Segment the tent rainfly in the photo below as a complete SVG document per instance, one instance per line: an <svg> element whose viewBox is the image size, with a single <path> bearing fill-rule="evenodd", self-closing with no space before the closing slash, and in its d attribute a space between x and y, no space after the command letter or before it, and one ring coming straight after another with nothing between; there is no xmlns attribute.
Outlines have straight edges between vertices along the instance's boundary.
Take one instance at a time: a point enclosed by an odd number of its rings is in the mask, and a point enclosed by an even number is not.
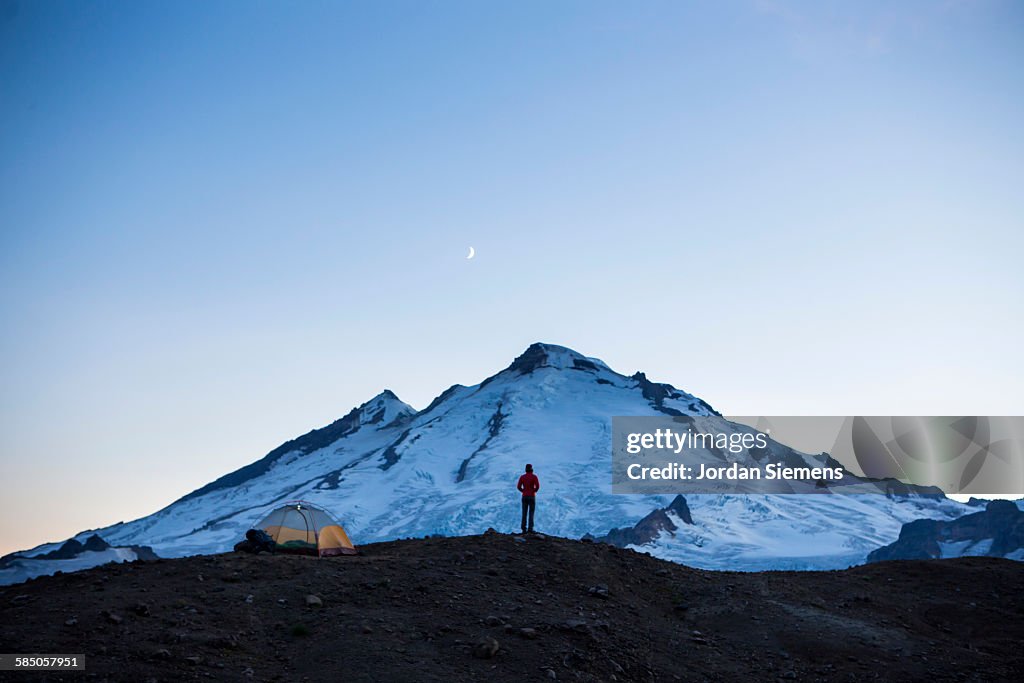
<svg viewBox="0 0 1024 683"><path fill-rule="evenodd" d="M279 552L320 556L355 555L357 551L342 526L325 510L303 501L291 501L271 511L256 527L267 532L273 539Z"/></svg>

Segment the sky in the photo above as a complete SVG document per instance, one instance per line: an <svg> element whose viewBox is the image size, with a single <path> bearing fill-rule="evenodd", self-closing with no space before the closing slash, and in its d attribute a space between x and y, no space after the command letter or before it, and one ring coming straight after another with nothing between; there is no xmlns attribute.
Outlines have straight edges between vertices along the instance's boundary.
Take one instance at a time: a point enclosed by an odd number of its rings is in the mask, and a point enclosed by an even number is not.
<svg viewBox="0 0 1024 683"><path fill-rule="evenodd" d="M390 388L417 409L453 383L474 384L503 368L533 341L557 343L692 392L727 414L1022 414L1024 310L1024 4L1017 2L442 2L69 2L0 0L0 481L0 554L145 515Z"/></svg>

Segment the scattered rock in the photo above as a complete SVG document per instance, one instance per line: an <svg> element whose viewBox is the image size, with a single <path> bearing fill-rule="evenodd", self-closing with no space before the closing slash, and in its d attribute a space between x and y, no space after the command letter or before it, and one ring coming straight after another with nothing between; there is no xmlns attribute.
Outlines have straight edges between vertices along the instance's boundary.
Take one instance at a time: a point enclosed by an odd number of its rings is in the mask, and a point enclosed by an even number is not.
<svg viewBox="0 0 1024 683"><path fill-rule="evenodd" d="M586 620L580 619L570 619L559 625L560 629L568 631L585 632L589 629Z"/></svg>
<svg viewBox="0 0 1024 683"><path fill-rule="evenodd" d="M222 649L229 649L233 650L239 648L239 643L237 637L234 635L229 635L227 636L213 639L210 643L214 647Z"/></svg>
<svg viewBox="0 0 1024 683"><path fill-rule="evenodd" d="M587 663L589 659L587 655L584 651L574 648L564 654L562 662L565 667L574 670L583 668Z"/></svg>
<svg viewBox="0 0 1024 683"><path fill-rule="evenodd" d="M494 657L500 649L500 645L496 639L490 637L486 637L474 644L472 651L473 656L479 659L490 659Z"/></svg>
<svg viewBox="0 0 1024 683"><path fill-rule="evenodd" d="M510 549L512 535L408 543L420 556L406 556L390 543L369 548L364 558L318 562L282 556L262 561L250 556L217 556L217 562L201 557L140 564L133 569L105 567L0 589L0 639L25 646L41 635L49 642L82 641L93 654L95 680L178 680L297 681L317 676L288 655L289 644L304 644L308 651L354 652L404 680L503 680L514 676L541 681L760 680L796 683L802 680L862 680L867 672L880 670L893 679L1012 680L1022 656L998 646L1021 638L1021 620L1003 619L996 636L986 629L1001 614L1024 614L1024 597L993 587L1018 583L1023 565L989 558L967 558L943 563L874 565L824 574L743 574L704 572L670 565L629 550L530 537L522 548ZM846 602L846 619L815 624L811 614L839 609ZM848 621L875 625L848 638L844 628ZM109 573L104 596L91 592L93 581ZM688 651L696 668L688 674L680 664L679 653ZM234 586L221 580L237 569L242 581ZM862 595L871 584L880 591L869 604ZM824 660L810 649L817 644L830 655ZM955 605L974 609L952 610L950 596L963 596ZM964 631L972 634L967 645L957 646ZM903 595L922 600L907 607ZM261 590L261 601L245 591ZM807 607L789 612L790 603Z"/></svg>

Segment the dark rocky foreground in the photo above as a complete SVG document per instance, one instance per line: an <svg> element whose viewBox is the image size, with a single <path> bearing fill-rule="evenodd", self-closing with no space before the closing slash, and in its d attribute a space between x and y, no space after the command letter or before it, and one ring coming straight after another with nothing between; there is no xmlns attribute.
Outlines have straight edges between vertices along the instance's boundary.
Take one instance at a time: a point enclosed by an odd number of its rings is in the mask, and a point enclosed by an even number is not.
<svg viewBox="0 0 1024 683"><path fill-rule="evenodd" d="M470 537L400 541L363 546L361 556L329 559L235 554L139 562L38 579L0 591L0 652L85 652L88 670L72 674L0 673L0 680L449 681L562 681L877 680L978 681L1019 680L1024 673L1024 564L992 558L886 562L838 572L727 573L695 570L608 545L553 538L489 534Z"/></svg>

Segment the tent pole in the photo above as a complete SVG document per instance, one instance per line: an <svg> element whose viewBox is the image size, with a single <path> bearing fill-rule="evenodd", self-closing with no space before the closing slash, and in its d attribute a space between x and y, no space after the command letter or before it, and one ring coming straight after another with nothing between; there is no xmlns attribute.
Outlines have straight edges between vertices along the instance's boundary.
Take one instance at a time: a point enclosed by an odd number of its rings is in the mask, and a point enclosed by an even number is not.
<svg viewBox="0 0 1024 683"><path fill-rule="evenodd" d="M318 559L322 558L321 550L319 544L319 535L314 515L311 513L316 511L314 510L316 509L310 508L311 511L310 518L313 524L314 531L314 535L317 552Z"/></svg>
<svg viewBox="0 0 1024 683"><path fill-rule="evenodd" d="M311 521L311 517L308 521L305 514L304 514L300 505L296 505L296 511L302 519L306 528L307 538L308 540L309 525L309 521ZM315 536L315 530L314 533Z"/></svg>

